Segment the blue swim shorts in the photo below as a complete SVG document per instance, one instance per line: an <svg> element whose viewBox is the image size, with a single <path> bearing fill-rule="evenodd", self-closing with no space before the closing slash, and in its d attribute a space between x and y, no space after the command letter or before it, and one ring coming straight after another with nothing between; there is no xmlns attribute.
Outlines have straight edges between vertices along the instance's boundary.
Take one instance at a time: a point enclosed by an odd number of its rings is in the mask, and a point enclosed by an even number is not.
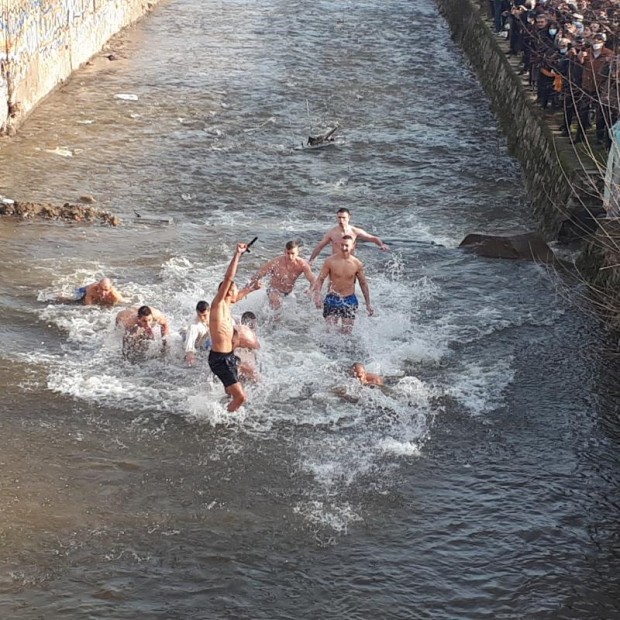
<svg viewBox="0 0 620 620"><path fill-rule="evenodd" d="M358 301L355 294L349 296L343 297L334 293L330 293L324 298L323 313L323 317L326 318L330 316L349 319L354 319L358 308Z"/></svg>

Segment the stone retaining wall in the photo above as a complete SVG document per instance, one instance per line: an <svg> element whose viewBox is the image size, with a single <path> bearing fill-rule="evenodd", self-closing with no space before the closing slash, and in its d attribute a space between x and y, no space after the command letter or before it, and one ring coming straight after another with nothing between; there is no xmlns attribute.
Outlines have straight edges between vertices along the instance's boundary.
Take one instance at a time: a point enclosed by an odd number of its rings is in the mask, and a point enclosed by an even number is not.
<svg viewBox="0 0 620 620"><path fill-rule="evenodd" d="M467 0L436 0L452 31L454 39L464 51L484 88L508 142L511 152L519 159L523 169L527 190L532 201L537 222L543 235L548 239L556 239L563 221L567 219L566 208L573 192L569 181L576 173L575 166L561 149L557 148L554 137L544 120L541 111L508 61L495 36L480 13L480 7Z"/></svg>
<svg viewBox="0 0 620 620"><path fill-rule="evenodd" d="M159 0L1 0L0 5L0 134L11 133L39 101L61 84L71 73L101 49L110 37L145 14Z"/></svg>

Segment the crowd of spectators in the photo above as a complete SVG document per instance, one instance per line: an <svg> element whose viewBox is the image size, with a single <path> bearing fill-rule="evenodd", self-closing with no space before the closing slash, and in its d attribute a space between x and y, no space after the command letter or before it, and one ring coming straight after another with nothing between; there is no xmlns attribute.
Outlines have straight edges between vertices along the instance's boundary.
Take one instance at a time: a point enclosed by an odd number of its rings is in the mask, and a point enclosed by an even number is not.
<svg viewBox="0 0 620 620"><path fill-rule="evenodd" d="M620 117L620 55L620 0L490 0L495 30L509 39L509 54L522 57L522 74L526 74L537 95L537 100L544 109L562 109L562 121L559 129L575 143L581 142L588 136L587 132L594 125L597 132L592 136L598 144L611 146L611 126Z"/></svg>

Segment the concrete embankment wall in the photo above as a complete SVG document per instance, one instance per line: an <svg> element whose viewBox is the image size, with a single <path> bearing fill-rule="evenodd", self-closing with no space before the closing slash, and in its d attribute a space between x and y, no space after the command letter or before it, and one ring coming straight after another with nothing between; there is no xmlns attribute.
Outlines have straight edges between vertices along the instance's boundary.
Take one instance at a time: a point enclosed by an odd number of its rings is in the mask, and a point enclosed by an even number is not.
<svg viewBox="0 0 620 620"><path fill-rule="evenodd" d="M59 85L76 69L101 49L110 38L124 27L137 20L156 4L158 0L0 0L0 134L9 132L16 128L37 103Z"/></svg>
<svg viewBox="0 0 620 620"><path fill-rule="evenodd" d="M520 160L524 173L526 186L534 207L537 225L547 239L553 239L557 236L561 223L567 216L565 209L571 196L571 176L575 174L574 165L556 146L553 135L543 119L540 107L534 102L507 59L477 6L469 0L436 0L451 29L454 39L464 51L490 99L492 108L499 121L511 151Z"/></svg>

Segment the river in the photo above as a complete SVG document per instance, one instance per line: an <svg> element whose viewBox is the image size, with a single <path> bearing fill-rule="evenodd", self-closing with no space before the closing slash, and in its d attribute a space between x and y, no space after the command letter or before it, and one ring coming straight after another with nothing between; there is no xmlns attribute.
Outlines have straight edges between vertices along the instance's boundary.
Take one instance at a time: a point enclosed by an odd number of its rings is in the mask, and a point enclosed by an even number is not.
<svg viewBox="0 0 620 620"><path fill-rule="evenodd" d="M86 193L126 221L118 228L4 220L0 229L0 352L2 452L0 474L0 616L4 618L475 619L618 618L620 462L614 363L597 321L575 303L585 292L535 263L480 259L456 249L465 233L532 229L532 218L517 162L511 158L482 92L432 1L374 0L317 2L169 0L111 45L118 58L99 69L88 65L36 110L15 138L0 143L0 193L20 200L74 201ZM240 284L292 239L301 239L307 257L342 207L350 208L353 223L381 236L391 252L363 243L357 253L365 264L376 316L360 312L351 340L328 334L301 281L277 321L267 309L264 290L242 302L238 311L254 310L259 320L261 383L248 387L249 403L237 414L227 414L221 387L202 358L191 370L183 365L179 335L173 336L168 357L131 365L121 357L113 310L51 303L53 297L108 274L132 303L151 303L169 316L175 334L188 322L198 299L211 300L238 241L260 240L239 265ZM389 379L386 392L356 385L345 371L357 359ZM301 142L339 122L338 145L314 151L302 150Z"/></svg>

